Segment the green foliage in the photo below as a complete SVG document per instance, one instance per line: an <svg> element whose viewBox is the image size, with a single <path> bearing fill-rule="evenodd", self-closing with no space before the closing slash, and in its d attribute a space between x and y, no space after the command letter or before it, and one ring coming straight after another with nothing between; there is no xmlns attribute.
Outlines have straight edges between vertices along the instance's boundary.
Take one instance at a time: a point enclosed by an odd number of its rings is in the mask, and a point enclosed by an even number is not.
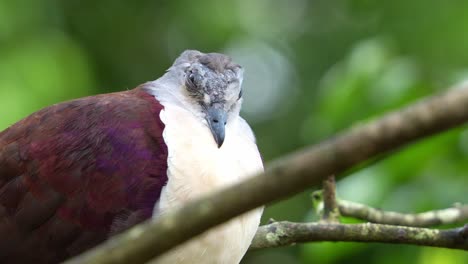
<svg viewBox="0 0 468 264"><path fill-rule="evenodd" d="M436 92L468 76L468 33L468 2L427 0L403 1L373 1L369 0L331 1L292 0L288 1L222 1L208 0L196 1L48 0L0 0L0 130L40 108L57 102L91 94L129 89L143 82L159 77L181 51L187 48L231 53L245 68L245 115L253 125L263 157L268 161L303 146L320 141L358 122L363 122ZM447 207L456 202L467 202L468 172L468 130L460 128L412 145L364 169L355 171L337 184L340 197L391 210L410 212ZM244 263L460 263L468 261L468 255L456 251L403 246L341 243L318 243L251 253L245 258ZM310 193L304 193L266 208L265 218L296 221L317 219L310 202Z"/></svg>
<svg viewBox="0 0 468 264"><path fill-rule="evenodd" d="M0 112L4 113L0 122L0 127L4 128L33 111L48 105L65 100L92 94L92 80L86 60L81 50L70 41L60 34L43 32L41 36L27 38L14 45L0 51L0 57L4 58L0 62L0 96L3 100L0 106Z"/></svg>

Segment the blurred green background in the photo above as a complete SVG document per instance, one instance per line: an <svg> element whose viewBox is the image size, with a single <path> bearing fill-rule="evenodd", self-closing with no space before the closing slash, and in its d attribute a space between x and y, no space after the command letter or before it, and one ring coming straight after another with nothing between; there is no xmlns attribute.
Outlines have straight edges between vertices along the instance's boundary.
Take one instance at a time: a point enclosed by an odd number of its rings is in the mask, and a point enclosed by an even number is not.
<svg viewBox="0 0 468 264"><path fill-rule="evenodd" d="M0 0L0 130L42 107L65 100L93 94L131 89L140 83L160 77L180 52L186 49L227 53L245 68L245 99L243 115L253 127L264 159L268 161L306 145L315 143L354 123L372 118L429 94L436 93L468 77L468 1L415 0L411 1L334 0L232 1L206 0L193 1L53 0ZM449 207L455 202L468 202L468 130L460 128L415 144L385 160L350 175L339 182L338 190L340 197L389 210L412 212ZM458 251L408 246L342 243L313 243L286 248L263 250L249 253L242 263L393 263L456 264L468 262L468 254ZM310 191L266 208L265 219L304 221L316 219L311 206Z"/></svg>

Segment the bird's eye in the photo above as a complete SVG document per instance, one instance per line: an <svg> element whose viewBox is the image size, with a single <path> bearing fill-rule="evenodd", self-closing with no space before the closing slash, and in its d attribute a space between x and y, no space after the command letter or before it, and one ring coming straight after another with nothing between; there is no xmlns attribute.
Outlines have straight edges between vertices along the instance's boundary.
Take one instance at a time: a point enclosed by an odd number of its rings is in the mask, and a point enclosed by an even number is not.
<svg viewBox="0 0 468 264"><path fill-rule="evenodd" d="M190 72L188 80L193 84L195 83L195 76L192 72L191 74Z"/></svg>
<svg viewBox="0 0 468 264"><path fill-rule="evenodd" d="M196 73L189 72L188 75L186 83L186 86L188 90L192 90L192 91L196 90L197 87L196 82Z"/></svg>

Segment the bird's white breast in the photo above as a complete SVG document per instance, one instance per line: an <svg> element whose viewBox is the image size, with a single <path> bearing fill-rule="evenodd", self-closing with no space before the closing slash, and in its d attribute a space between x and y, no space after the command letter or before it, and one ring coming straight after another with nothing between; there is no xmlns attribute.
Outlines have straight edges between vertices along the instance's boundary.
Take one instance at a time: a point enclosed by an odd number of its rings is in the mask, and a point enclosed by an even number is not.
<svg viewBox="0 0 468 264"><path fill-rule="evenodd" d="M198 118L180 106L166 103L160 117L165 125L163 136L168 148L168 182L162 192L160 200L155 209L155 217L165 211L191 200L199 196L233 184L263 170L262 162L251 129L244 120L238 117L228 121L225 140L221 148L218 148L208 127ZM156 263L204 263L223 264L238 263L247 250L259 224L262 209L257 209L238 217L195 238L185 243L161 257Z"/></svg>

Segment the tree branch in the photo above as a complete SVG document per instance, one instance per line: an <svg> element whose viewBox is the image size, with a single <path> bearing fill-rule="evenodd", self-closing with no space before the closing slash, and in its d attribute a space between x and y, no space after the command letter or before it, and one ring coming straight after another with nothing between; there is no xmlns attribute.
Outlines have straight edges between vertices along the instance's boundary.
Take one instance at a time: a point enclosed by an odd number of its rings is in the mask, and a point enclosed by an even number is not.
<svg viewBox="0 0 468 264"><path fill-rule="evenodd" d="M362 204L338 199L338 207L341 215L352 217L372 222L365 224L340 224L331 222L309 223L271 222L259 228L251 245L251 249L286 246L302 242L335 241L370 242L407 244L451 248L468 250L468 224L461 228L445 230L439 230L414 227L427 227L436 225L460 223L468 220L468 205L456 205L452 208L431 211L415 214L404 214L396 212L384 211ZM324 199L322 204L326 204L325 193L326 188L324 184L323 198L321 193L315 192L315 199Z"/></svg>
<svg viewBox="0 0 468 264"><path fill-rule="evenodd" d="M338 205L341 215L353 217L375 223L406 226L417 227L426 227L447 224L453 224L468 221L468 205L455 205L454 207L440 210L437 210L414 214L406 214L389 211L384 211L362 204L343 200L339 200Z"/></svg>
<svg viewBox="0 0 468 264"><path fill-rule="evenodd" d="M335 223L339 222L340 213L338 207L336 196L336 186L335 179L334 175L329 175L323 182L323 192L322 190L324 209L323 207L322 221L329 222L335 222Z"/></svg>
<svg viewBox="0 0 468 264"><path fill-rule="evenodd" d="M69 263L143 263L163 253L210 228L245 212L267 203L284 198L319 184L328 175L341 173L360 163L378 155L403 146L416 140L451 128L462 124L468 120L468 86L450 90L446 93L415 104L402 110L388 114L377 120L351 129L314 147L310 147L287 156L270 164L263 174L248 179L224 190L220 190L175 209L151 221L146 222L131 229L82 255L70 260Z"/></svg>
<svg viewBox="0 0 468 264"><path fill-rule="evenodd" d="M337 241L350 242L371 242L414 245L448 248L468 250L468 224L461 228L444 230L386 225L370 223L360 224L317 223L278 222L259 227L251 246L251 249L255 249L276 247L292 245L296 243L309 242Z"/></svg>

